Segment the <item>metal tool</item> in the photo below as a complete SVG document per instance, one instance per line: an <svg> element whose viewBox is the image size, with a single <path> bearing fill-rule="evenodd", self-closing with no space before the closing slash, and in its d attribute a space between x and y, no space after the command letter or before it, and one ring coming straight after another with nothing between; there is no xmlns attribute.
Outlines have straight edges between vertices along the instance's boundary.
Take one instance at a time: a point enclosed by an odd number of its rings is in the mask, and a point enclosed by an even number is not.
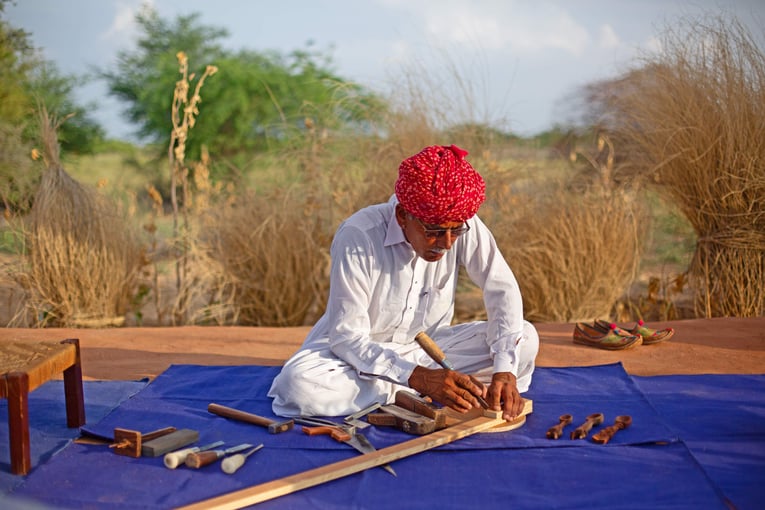
<svg viewBox="0 0 765 510"><path fill-rule="evenodd" d="M282 421L277 421L250 413L242 411L214 403L208 404L208 412L224 417L257 425L264 426L268 428L269 433L275 434L287 431L292 429L294 425L294 421L290 419Z"/></svg>
<svg viewBox="0 0 765 510"><path fill-rule="evenodd" d="M564 414L559 417L559 423L549 429L546 434L546 437L550 439L557 439L561 437L563 428L568 425L572 423L574 417L570 414Z"/></svg>
<svg viewBox="0 0 765 510"><path fill-rule="evenodd" d="M163 460L166 467L170 469L176 469L177 467L185 462L187 456L192 453L196 453L213 449L224 444L224 441L217 441L203 446L187 448L165 454Z"/></svg>
<svg viewBox="0 0 765 510"><path fill-rule="evenodd" d="M222 450L212 450L201 452L191 453L186 457L185 464L188 467L197 469L210 464L221 458L231 454L239 452L253 447L254 446L248 443L244 443L228 449Z"/></svg>
<svg viewBox="0 0 765 510"><path fill-rule="evenodd" d="M378 425L383 425L394 426L407 433L418 435L423 435L428 434L436 430L436 421L432 419L397 405L392 404L380 407L382 412L374 414L370 414L368 417L369 422Z"/></svg>
<svg viewBox="0 0 765 510"><path fill-rule="evenodd" d="M584 439L592 428L593 426L600 425L604 420L604 415L601 413L593 413L587 417L584 423L572 431L570 435L571 439Z"/></svg>
<svg viewBox="0 0 765 510"><path fill-rule="evenodd" d="M368 427L370 424L360 419L361 418L381 407L382 403L375 403L363 409L344 418L344 423L351 426L362 429Z"/></svg>
<svg viewBox="0 0 765 510"><path fill-rule="evenodd" d="M332 421L319 418L301 416L294 419L295 422L305 426L303 428L304 433L311 435L320 434L328 434L336 440L348 444L363 454L371 453L377 450L368 440L364 435L356 431L355 427L336 423ZM398 476L389 464L380 466L394 476Z"/></svg>
<svg viewBox="0 0 765 510"><path fill-rule="evenodd" d="M431 337L423 331L415 335L415 340L435 362L444 368L450 370L455 370L454 366L451 363L440 348ZM481 406L485 409L490 409L490 407L482 396L475 396Z"/></svg>
<svg viewBox="0 0 765 510"><path fill-rule="evenodd" d="M592 440L597 443L606 444L618 431L629 427L632 423L632 418L628 415L620 415L615 418L615 423L612 425L601 430L592 436Z"/></svg>
<svg viewBox="0 0 765 510"><path fill-rule="evenodd" d="M263 448L264 444L260 444L245 454L240 453L227 457L222 461L221 468L225 473L230 474L234 473L244 464L246 460L250 455Z"/></svg>

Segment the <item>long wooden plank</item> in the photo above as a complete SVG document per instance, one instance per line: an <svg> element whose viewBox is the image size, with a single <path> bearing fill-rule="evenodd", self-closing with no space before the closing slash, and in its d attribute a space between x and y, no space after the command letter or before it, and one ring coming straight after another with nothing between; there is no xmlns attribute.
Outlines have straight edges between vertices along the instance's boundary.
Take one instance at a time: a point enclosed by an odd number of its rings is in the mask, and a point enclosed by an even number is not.
<svg viewBox="0 0 765 510"><path fill-rule="evenodd" d="M238 509L337 479L428 450L494 427L504 422L501 411L485 410L483 415L435 432L379 450L293 475L194 503L180 508L182 510L221 509L219 510Z"/></svg>

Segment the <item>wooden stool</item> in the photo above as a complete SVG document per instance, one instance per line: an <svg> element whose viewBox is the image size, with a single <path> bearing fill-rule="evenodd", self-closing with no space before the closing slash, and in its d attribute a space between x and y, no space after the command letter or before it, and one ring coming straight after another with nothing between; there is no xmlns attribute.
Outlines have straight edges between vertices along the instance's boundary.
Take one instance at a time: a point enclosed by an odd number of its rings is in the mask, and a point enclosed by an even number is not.
<svg viewBox="0 0 765 510"><path fill-rule="evenodd" d="M31 460L28 407L28 393L32 391L59 373L63 372L67 422L69 428L79 427L85 424L85 415L79 343L79 339L67 339L57 343L46 342L34 343L24 343L18 342L0 343L0 397L8 399L8 415L11 467L12 474L26 475L31 467Z"/></svg>

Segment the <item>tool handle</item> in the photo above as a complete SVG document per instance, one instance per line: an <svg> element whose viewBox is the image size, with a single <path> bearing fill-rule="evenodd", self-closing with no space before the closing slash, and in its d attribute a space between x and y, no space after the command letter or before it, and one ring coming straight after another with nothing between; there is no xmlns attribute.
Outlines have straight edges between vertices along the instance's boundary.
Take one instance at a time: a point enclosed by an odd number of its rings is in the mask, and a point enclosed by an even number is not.
<svg viewBox="0 0 765 510"><path fill-rule="evenodd" d="M454 366L447 360L445 355L438 345L424 331L418 333L415 337L416 341L431 358L445 369L454 370Z"/></svg>
<svg viewBox="0 0 765 510"><path fill-rule="evenodd" d="M201 448L197 447L192 447L173 452L167 453L164 457L163 461L165 466L170 469L175 469L181 464L185 463L186 459L189 454L199 452Z"/></svg>
<svg viewBox="0 0 765 510"><path fill-rule="evenodd" d="M214 451L209 451L193 453L188 454L185 460L186 466L197 469L210 464L216 461L221 457L224 456L224 452L219 450L212 450Z"/></svg>
<svg viewBox="0 0 765 510"><path fill-rule="evenodd" d="M311 427L303 426L302 429L304 433L311 436L315 435L328 434L337 441L344 442L351 440L351 435L346 431L339 427L325 426L317 426Z"/></svg>
<svg viewBox="0 0 765 510"><path fill-rule="evenodd" d="M265 445L259 444L246 453L237 454L224 458L221 464L221 468L224 472L228 474L232 474L236 472L245 462L248 457L259 450Z"/></svg>
<svg viewBox="0 0 765 510"><path fill-rule="evenodd" d="M141 442L147 442L154 439L167 435L176 431L175 427L170 426L150 432L145 434L141 434Z"/></svg>
<svg viewBox="0 0 765 510"><path fill-rule="evenodd" d="M208 406L208 412L218 415L223 417L267 427L273 423L273 420L268 419L257 415L242 411L211 402Z"/></svg>
<svg viewBox="0 0 765 510"><path fill-rule="evenodd" d="M235 454L235 455L227 457L222 461L221 468L225 473L230 474L235 473L244 463L247 457L243 454Z"/></svg>

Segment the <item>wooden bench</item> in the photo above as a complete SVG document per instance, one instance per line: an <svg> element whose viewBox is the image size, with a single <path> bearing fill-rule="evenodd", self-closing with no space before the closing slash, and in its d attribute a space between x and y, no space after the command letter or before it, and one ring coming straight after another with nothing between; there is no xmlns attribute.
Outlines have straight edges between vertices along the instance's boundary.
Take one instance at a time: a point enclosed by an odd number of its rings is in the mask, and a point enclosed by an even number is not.
<svg viewBox="0 0 765 510"><path fill-rule="evenodd" d="M13 474L26 475L31 467L28 401L28 394L58 374L63 373L67 423L68 428L80 427L85 424L85 413L79 343L79 339L67 339L60 342L39 342L35 343L13 342L0 342L0 397L8 400L8 416L11 468Z"/></svg>

